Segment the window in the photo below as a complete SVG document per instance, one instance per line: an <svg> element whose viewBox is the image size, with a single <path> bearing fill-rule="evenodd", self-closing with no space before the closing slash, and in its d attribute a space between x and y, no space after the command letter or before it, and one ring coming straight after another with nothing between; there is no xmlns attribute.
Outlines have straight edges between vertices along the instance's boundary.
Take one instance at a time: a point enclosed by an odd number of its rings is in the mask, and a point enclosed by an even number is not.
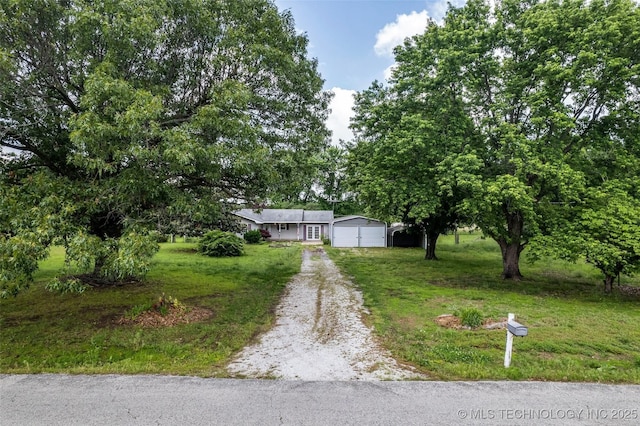
<svg viewBox="0 0 640 426"><path fill-rule="evenodd" d="M278 224L278 232L283 232L281 231L289 230L289 224Z"/></svg>

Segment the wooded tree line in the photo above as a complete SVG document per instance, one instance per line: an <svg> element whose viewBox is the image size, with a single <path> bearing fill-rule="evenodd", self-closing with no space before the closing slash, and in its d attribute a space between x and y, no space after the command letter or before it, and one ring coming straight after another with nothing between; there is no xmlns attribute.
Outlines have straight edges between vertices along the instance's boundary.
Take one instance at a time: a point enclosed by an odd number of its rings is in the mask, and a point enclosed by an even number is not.
<svg viewBox="0 0 640 426"><path fill-rule="evenodd" d="M51 245L60 244L66 247L66 269L51 286L59 290L82 289L84 284L77 279L78 272L89 271L89 280L116 281L143 274L158 247L149 231L174 232L200 226L214 227L224 221L234 204L269 198L314 166L306 160L327 148L329 133L325 126L330 95L323 91L316 61L307 57L307 37L297 33L290 12L280 13L271 0L109 0L98 2L67 0L0 0L0 143L3 149L0 166L0 291L2 295L15 294L26 285Z"/></svg>
<svg viewBox="0 0 640 426"><path fill-rule="evenodd" d="M459 224L476 224L501 246L504 279L520 279L519 256L527 246L534 255L552 255L571 260L583 257L603 272L608 292L616 276L639 269L640 257L640 9L632 0L505 0L493 2L470 0L464 7L450 9L441 25L431 21L424 33L410 39L395 50L396 66L388 86L376 82L357 95L353 127L356 137L349 150L348 177L371 215L420 225L428 236L427 258L435 258L436 237Z"/></svg>

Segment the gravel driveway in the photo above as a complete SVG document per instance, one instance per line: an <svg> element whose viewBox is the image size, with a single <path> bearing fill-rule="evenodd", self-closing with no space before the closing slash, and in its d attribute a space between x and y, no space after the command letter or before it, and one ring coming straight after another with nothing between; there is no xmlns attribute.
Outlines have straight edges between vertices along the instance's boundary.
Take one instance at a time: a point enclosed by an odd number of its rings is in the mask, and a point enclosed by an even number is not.
<svg viewBox="0 0 640 426"><path fill-rule="evenodd" d="M309 248L304 250L301 271L291 280L277 309L275 326L261 337L256 344L247 347L227 366L230 374L237 377L270 378L293 380L399 380L422 377L410 369L398 365L388 352L379 346L371 331L362 321L362 315L367 313L363 307L361 292L341 274L322 248Z"/></svg>

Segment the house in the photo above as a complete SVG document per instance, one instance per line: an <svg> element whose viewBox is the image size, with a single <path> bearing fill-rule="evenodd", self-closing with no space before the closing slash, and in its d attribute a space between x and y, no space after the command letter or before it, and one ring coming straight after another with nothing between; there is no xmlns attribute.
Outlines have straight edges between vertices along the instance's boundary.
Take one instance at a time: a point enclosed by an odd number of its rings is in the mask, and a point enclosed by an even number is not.
<svg viewBox="0 0 640 426"><path fill-rule="evenodd" d="M240 218L240 223L244 228L245 232L250 230L263 229L269 231L272 240L303 241L320 241L325 237L329 237L331 223L334 221L333 212L324 210L320 211L297 209L264 209L260 210L242 209L233 213Z"/></svg>
<svg viewBox="0 0 640 426"><path fill-rule="evenodd" d="M242 209L233 213L239 217L245 232L250 230L263 229L269 231L272 240L301 241L320 241L325 238L329 239L334 247L386 247L386 223L362 216L347 216L334 219L333 212L324 210L320 211L297 209L264 209L260 210Z"/></svg>

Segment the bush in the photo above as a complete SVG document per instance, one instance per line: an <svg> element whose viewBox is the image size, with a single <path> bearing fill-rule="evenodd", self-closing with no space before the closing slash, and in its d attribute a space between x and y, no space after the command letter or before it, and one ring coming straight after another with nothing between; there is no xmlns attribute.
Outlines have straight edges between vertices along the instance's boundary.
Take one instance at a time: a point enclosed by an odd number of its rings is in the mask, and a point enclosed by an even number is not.
<svg viewBox="0 0 640 426"><path fill-rule="evenodd" d="M157 231L154 231L150 232L150 235L155 242L158 243L164 243L168 242L169 238L168 236Z"/></svg>
<svg viewBox="0 0 640 426"><path fill-rule="evenodd" d="M200 239L198 246L198 251L205 255L213 257L238 256L243 255L244 244L243 240L232 233L215 230L207 233Z"/></svg>
<svg viewBox="0 0 640 426"><path fill-rule="evenodd" d="M243 236L245 241L249 244L258 244L262 239L262 233L258 230L250 230L252 231L247 231Z"/></svg>
<svg viewBox="0 0 640 426"><path fill-rule="evenodd" d="M261 233L262 237L262 238L266 240L266 239L271 238L271 235L269 231L265 229L260 229L259 232Z"/></svg>
<svg viewBox="0 0 640 426"><path fill-rule="evenodd" d="M476 328L481 326L484 320L483 315L477 308L474 307L464 308L454 314L460 318L462 325L467 326L472 328Z"/></svg>

